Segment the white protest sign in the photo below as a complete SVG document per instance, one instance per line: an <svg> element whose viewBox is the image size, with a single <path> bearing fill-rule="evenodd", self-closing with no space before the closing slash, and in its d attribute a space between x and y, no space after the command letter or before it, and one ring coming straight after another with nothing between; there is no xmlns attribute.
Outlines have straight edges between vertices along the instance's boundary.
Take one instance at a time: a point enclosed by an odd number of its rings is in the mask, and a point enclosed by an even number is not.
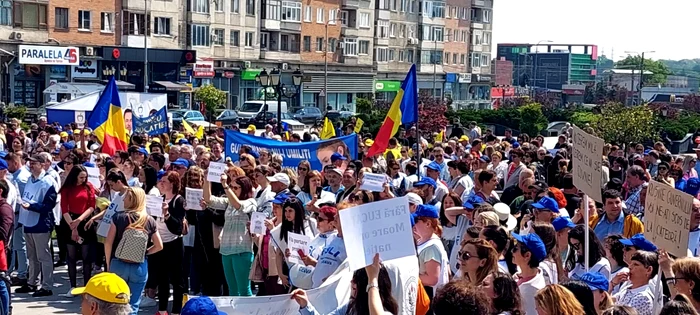
<svg viewBox="0 0 700 315"><path fill-rule="evenodd" d="M370 203L347 209L339 212L343 233L343 238L347 253L353 253L347 257L352 271L359 269L371 264L375 253L379 253L382 260L388 260L416 255L414 244L407 197L393 199Z"/></svg>
<svg viewBox="0 0 700 315"><path fill-rule="evenodd" d="M376 192L381 192L385 190L383 186L387 181L386 175L382 174L368 173L364 173L363 176L360 188L362 190L366 190Z"/></svg>
<svg viewBox="0 0 700 315"><path fill-rule="evenodd" d="M113 215L116 213L117 204L115 202L111 202L105 211L105 214L102 219L98 227L97 231L97 235L104 237L107 237L107 235L109 231L112 220Z"/></svg>
<svg viewBox="0 0 700 315"><path fill-rule="evenodd" d="M203 197L203 189L186 188L186 208L190 210L203 210L201 206L200 201Z"/></svg>
<svg viewBox="0 0 700 315"><path fill-rule="evenodd" d="M146 209L149 215L161 218L162 216L163 218L163 198L160 196L151 195L147 195L146 198Z"/></svg>
<svg viewBox="0 0 700 315"><path fill-rule="evenodd" d="M252 212L251 216L250 225L250 233L261 235L265 234L267 229L264 223L266 217L265 213L261 212Z"/></svg>
<svg viewBox="0 0 700 315"><path fill-rule="evenodd" d="M227 167L225 163L211 162L210 162L207 174L207 179L209 182L213 182L220 183L220 178L223 173L224 173Z"/></svg>
<svg viewBox="0 0 700 315"><path fill-rule="evenodd" d="M652 180L647 187L647 191L644 216L645 238L653 243L659 248L663 248L676 257L685 257L687 254L689 236L690 220L692 214L693 196L676 189L675 187Z"/></svg>
<svg viewBox="0 0 700 315"><path fill-rule="evenodd" d="M95 189L99 189L102 185L100 179L100 175L99 168L95 167L85 167L86 171L87 171L88 181L92 184Z"/></svg>
<svg viewBox="0 0 700 315"><path fill-rule="evenodd" d="M573 126L573 143L572 164L573 168L572 172L574 185L595 201L602 202L601 190L602 168L602 150L605 144L604 140L596 137L585 132L576 126Z"/></svg>
<svg viewBox="0 0 700 315"><path fill-rule="evenodd" d="M304 254L305 256L309 254L309 243L311 242L311 238L308 236L296 233L288 232L287 236L288 238L288 247L290 252L290 256L287 259L288 262L296 264L305 265L299 254L300 249Z"/></svg>

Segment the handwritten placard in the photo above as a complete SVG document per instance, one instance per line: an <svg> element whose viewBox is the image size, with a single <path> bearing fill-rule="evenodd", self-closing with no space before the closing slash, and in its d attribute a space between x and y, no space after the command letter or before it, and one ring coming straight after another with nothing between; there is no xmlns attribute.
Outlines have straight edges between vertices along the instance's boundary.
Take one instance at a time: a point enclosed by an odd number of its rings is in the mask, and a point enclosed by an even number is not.
<svg viewBox="0 0 700 315"><path fill-rule="evenodd" d="M343 238L347 253L353 253L347 257L352 271L357 270L371 264L375 253L380 253L382 260L388 260L416 255L410 219L410 215L407 197L393 199L370 203L347 209L339 212L341 224L343 229Z"/></svg>
<svg viewBox="0 0 700 315"><path fill-rule="evenodd" d="M87 171L88 181L97 189L98 189L103 186L102 185L100 179L100 175L99 168L95 167L85 167L86 171Z"/></svg>
<svg viewBox="0 0 700 315"><path fill-rule="evenodd" d="M309 254L309 244L312 239L308 236L304 235L290 232L289 231L287 235L288 239L288 247L290 251L290 256L287 258L288 262L296 264L304 265L304 262L299 254L300 250L305 256Z"/></svg>
<svg viewBox="0 0 700 315"><path fill-rule="evenodd" d="M161 218L163 217L163 198L160 196L151 195L147 195L146 198L146 209L149 215Z"/></svg>
<svg viewBox="0 0 700 315"><path fill-rule="evenodd" d="M687 256L690 222L694 197L666 184L651 180L648 185L646 199L644 217L645 238L652 242L659 248L663 248L676 257L683 257Z"/></svg>
<svg viewBox="0 0 700 315"><path fill-rule="evenodd" d="M376 192L380 192L384 191L384 187L383 187L387 180L386 175L382 174L368 173L364 173L363 176L360 188L362 190L366 190Z"/></svg>
<svg viewBox="0 0 700 315"><path fill-rule="evenodd" d="M572 159L573 171L572 169L574 185L595 201L602 202L601 190L602 168L602 152L605 142L601 139L587 133L576 126L573 126L573 150Z"/></svg>
<svg viewBox="0 0 700 315"><path fill-rule="evenodd" d="M252 212L251 216L250 227L250 232L254 234L263 235L265 234L267 229L264 223L266 218L266 217L265 213L261 212Z"/></svg>
<svg viewBox="0 0 700 315"><path fill-rule="evenodd" d="M112 218L116 212L117 207L117 203L113 202L111 202L105 211L106 211L99 225L98 224L97 235L104 237L107 237L108 231L109 233L110 226L112 222Z"/></svg>
<svg viewBox="0 0 700 315"><path fill-rule="evenodd" d="M225 163L211 162L210 162L207 174L207 180L210 182L215 182L220 183L220 178L221 176L225 171L227 167Z"/></svg>
<svg viewBox="0 0 700 315"><path fill-rule="evenodd" d="M186 208L190 210L203 210L201 206L200 202L203 197L203 189L186 188L185 195L186 193Z"/></svg>

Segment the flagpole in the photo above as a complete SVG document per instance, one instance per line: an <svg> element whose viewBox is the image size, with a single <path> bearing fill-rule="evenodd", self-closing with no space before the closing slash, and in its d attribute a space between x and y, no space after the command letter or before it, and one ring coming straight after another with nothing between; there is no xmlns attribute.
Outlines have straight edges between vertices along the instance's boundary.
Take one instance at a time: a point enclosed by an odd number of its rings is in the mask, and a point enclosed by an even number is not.
<svg viewBox="0 0 700 315"><path fill-rule="evenodd" d="M417 176L418 180L420 180L421 168L421 160L422 162L420 151L421 153L421 139L419 125L419 98L416 98L415 103L415 107L416 119L415 123L416 133L416 141L417 146L416 147L417 149L415 153L416 154L417 172ZM418 89L417 85L415 88ZM415 63L414 66L415 68Z"/></svg>

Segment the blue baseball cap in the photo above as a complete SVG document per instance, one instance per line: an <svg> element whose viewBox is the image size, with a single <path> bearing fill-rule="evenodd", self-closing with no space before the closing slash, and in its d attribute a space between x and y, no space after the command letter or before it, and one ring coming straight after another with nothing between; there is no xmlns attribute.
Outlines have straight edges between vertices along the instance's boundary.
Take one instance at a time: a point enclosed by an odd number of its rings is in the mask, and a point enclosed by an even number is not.
<svg viewBox="0 0 700 315"><path fill-rule="evenodd" d="M182 145L183 144L189 144L189 141L187 139L183 138L179 140L178 143L178 144Z"/></svg>
<svg viewBox="0 0 700 315"><path fill-rule="evenodd" d="M535 209L541 210L550 211L554 213L559 213L559 208L558 204L556 200L550 197L545 196L541 198L538 202L532 204L532 207L537 208Z"/></svg>
<svg viewBox="0 0 700 315"><path fill-rule="evenodd" d="M7 163L4 159L0 159L0 170L6 170L8 168L8 164Z"/></svg>
<svg viewBox="0 0 700 315"><path fill-rule="evenodd" d="M513 148L518 148L520 147L520 143L516 141L516 143L515 141L512 145Z"/></svg>
<svg viewBox="0 0 700 315"><path fill-rule="evenodd" d="M519 243L524 245L532 254L535 259L539 262L543 261L546 256L546 249L544 244L541 238L537 234L533 233L522 235L516 233L512 233L513 238L517 240Z"/></svg>
<svg viewBox="0 0 700 315"><path fill-rule="evenodd" d="M441 171L442 169L442 168L437 162L433 161L426 165L427 170L428 169L430 169L436 171Z"/></svg>
<svg viewBox="0 0 700 315"><path fill-rule="evenodd" d="M83 166L88 167L93 167L93 168L97 166L93 163L88 161L89 162L85 162L84 161Z"/></svg>
<svg viewBox="0 0 700 315"><path fill-rule="evenodd" d="M558 232L565 228L573 228L576 226L570 218L566 216L557 216L552 222L552 224L556 232Z"/></svg>
<svg viewBox="0 0 700 315"><path fill-rule="evenodd" d="M693 178L689 178L686 182L686 186L684 192L689 194L695 196L700 192L700 178L694 177Z"/></svg>
<svg viewBox="0 0 700 315"><path fill-rule="evenodd" d="M180 314L183 315L226 315L226 313L218 310L214 302L208 297L203 296L201 297L193 298L187 301L183 307Z"/></svg>
<svg viewBox="0 0 700 315"><path fill-rule="evenodd" d="M67 150L73 150L75 147L75 143L73 141L69 141L62 144L62 147L66 149Z"/></svg>
<svg viewBox="0 0 700 315"><path fill-rule="evenodd" d="M439 218L439 210L436 206L432 205L421 204L416 207L416 211L415 212L411 214L413 221L412 225L415 225L415 221L416 221L418 217Z"/></svg>
<svg viewBox="0 0 700 315"><path fill-rule="evenodd" d="M147 150L145 148L141 147L136 151L139 153L143 154L147 157L149 154Z"/></svg>
<svg viewBox="0 0 700 315"><path fill-rule="evenodd" d="M330 157L331 162L334 162L338 160L347 160L347 158L341 154L337 152L336 152L332 154L331 159Z"/></svg>
<svg viewBox="0 0 700 315"><path fill-rule="evenodd" d="M165 171L161 169L161 171L160 169L157 173L157 180L160 180L166 173L166 171Z"/></svg>
<svg viewBox="0 0 700 315"><path fill-rule="evenodd" d="M463 207L471 210L475 209L476 205L482 204L485 203L485 200L479 196L473 194L468 197L468 199L463 203Z"/></svg>
<svg viewBox="0 0 700 315"><path fill-rule="evenodd" d="M484 155L483 155L479 158L481 162L483 162L487 163L491 162L491 160L488 156Z"/></svg>
<svg viewBox="0 0 700 315"><path fill-rule="evenodd" d="M189 162L187 159L181 158L179 158L177 159L171 163L172 165L183 166L187 168L189 167Z"/></svg>
<svg viewBox="0 0 700 315"><path fill-rule="evenodd" d="M420 187L425 185L429 185L433 187L434 189L437 187L437 183L432 178L425 176L423 176L419 181L414 183L413 186L416 187Z"/></svg>
<svg viewBox="0 0 700 315"><path fill-rule="evenodd" d="M587 272L580 276L579 280L587 284L591 290L598 290L609 291L609 282L605 276L598 272Z"/></svg>
<svg viewBox="0 0 700 315"><path fill-rule="evenodd" d="M280 194L276 196L272 201L273 204L284 204L291 196L288 194Z"/></svg>
<svg viewBox="0 0 700 315"><path fill-rule="evenodd" d="M629 239L620 239L621 243L626 246L631 246L635 247L640 250L655 252L657 248L652 242L646 239L642 233L638 233Z"/></svg>
<svg viewBox="0 0 700 315"><path fill-rule="evenodd" d="M55 149L57 150L52 151L52 155L56 155L60 154L60 149Z"/></svg>

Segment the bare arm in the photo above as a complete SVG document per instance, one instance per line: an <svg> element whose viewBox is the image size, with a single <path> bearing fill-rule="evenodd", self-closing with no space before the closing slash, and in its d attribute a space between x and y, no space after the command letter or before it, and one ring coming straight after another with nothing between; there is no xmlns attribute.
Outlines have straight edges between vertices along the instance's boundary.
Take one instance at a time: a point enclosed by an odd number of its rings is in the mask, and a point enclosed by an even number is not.
<svg viewBox="0 0 700 315"><path fill-rule="evenodd" d="M106 260L106 271L109 271L111 262L112 248L115 236L116 236L116 226L112 223L108 232L106 239L104 243L105 256Z"/></svg>
<svg viewBox="0 0 700 315"><path fill-rule="evenodd" d="M423 284L427 286L434 286L438 284L439 277L441 270L441 266L439 262L432 260L425 262L425 273L420 274L420 279Z"/></svg>
<svg viewBox="0 0 700 315"><path fill-rule="evenodd" d="M154 253L158 252L163 249L163 244L162 240L158 231L157 231L152 235L151 240L153 244L150 248L147 249L146 255L150 255Z"/></svg>

